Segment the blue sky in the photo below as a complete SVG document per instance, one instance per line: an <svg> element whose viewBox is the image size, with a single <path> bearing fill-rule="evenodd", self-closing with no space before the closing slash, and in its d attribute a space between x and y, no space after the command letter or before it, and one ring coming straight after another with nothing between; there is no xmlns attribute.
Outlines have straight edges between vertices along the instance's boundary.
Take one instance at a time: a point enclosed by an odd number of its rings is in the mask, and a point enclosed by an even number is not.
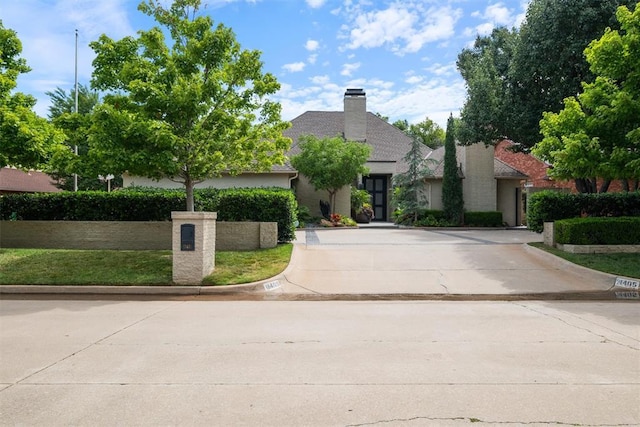
<svg viewBox="0 0 640 427"><path fill-rule="evenodd" d="M390 117L391 122L402 118L414 123L429 117L444 127L450 112L457 116L465 98L465 85L455 66L458 52L472 44L476 36L489 34L495 26L518 27L524 18L528 0L411 0L399 1L347 0L203 0L205 11L214 21L232 28L243 48L262 50L263 69L276 75L282 87L274 99L283 105L283 119L290 120L308 110L341 111L345 88L364 88L367 93L367 109ZM138 0L5 0L0 5L0 17L5 27L16 31L23 44L23 56L33 70L18 79L18 90L31 94L38 99L36 113L46 117L49 98L45 93L59 87L70 91L74 83L75 28L78 32L78 74L80 83L88 84L91 79L93 52L87 45L104 33L115 40L155 25L150 18L137 11Z"/></svg>

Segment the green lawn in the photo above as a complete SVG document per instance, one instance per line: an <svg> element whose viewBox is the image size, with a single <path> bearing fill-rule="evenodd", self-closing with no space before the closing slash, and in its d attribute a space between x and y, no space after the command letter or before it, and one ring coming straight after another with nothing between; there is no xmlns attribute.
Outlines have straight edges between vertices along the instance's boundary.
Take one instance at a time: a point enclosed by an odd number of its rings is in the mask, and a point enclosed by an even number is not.
<svg viewBox="0 0 640 427"><path fill-rule="evenodd" d="M29 285L170 285L172 281L172 260L171 251L130 251L84 250L16 249L0 249L0 284ZM204 280L203 284L214 285L240 284L265 279L276 275L285 269L289 261L293 244L284 244L272 249L238 252L216 252L216 271Z"/></svg>
<svg viewBox="0 0 640 427"><path fill-rule="evenodd" d="M542 243L529 243L534 246L573 263L596 270L611 274L633 278L640 278L640 253L623 253L601 254L574 254L565 252L558 249L546 246Z"/></svg>

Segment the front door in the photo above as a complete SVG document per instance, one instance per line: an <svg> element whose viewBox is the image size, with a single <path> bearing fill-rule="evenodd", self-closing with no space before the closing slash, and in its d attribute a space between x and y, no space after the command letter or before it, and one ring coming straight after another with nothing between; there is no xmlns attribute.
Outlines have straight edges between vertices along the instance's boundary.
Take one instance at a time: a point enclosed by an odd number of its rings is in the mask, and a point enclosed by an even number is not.
<svg viewBox="0 0 640 427"><path fill-rule="evenodd" d="M387 176L383 175L372 175L367 177L363 177L363 181L364 187L372 197L372 205L375 217L373 221L387 221Z"/></svg>

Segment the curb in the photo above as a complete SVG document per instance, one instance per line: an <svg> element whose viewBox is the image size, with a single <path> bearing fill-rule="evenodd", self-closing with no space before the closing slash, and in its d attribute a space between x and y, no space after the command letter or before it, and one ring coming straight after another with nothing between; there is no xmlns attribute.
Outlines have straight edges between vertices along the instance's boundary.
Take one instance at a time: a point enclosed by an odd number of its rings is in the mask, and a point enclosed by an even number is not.
<svg viewBox="0 0 640 427"><path fill-rule="evenodd" d="M604 283L609 282L610 287L605 290L609 290L614 287L615 280L618 276L602 272L578 265L543 250L530 245L524 242L525 251L540 258L543 258L547 261L555 265L558 269L565 270L569 270L582 275L588 274L595 277Z"/></svg>

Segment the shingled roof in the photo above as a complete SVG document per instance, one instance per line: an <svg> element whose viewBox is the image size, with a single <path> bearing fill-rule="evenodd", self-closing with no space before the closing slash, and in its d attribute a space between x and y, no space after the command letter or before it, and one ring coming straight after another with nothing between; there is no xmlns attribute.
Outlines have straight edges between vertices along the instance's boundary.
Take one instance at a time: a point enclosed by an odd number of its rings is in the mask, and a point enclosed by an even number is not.
<svg viewBox="0 0 640 427"><path fill-rule="evenodd" d="M372 153L368 162L396 162L396 173L405 172L409 167L403 159L406 154L411 148L412 140L404 132L372 113L366 112L366 138L364 142L372 147ZM292 126L283 134L293 140L292 147L288 153L289 157L300 153L299 138L304 135L312 135L319 138L334 137L339 136L344 138L344 124L345 116L344 112L338 112L308 111L297 117L291 121ZM424 145L421 152L424 158L432 150Z"/></svg>
<svg viewBox="0 0 640 427"><path fill-rule="evenodd" d="M34 171L25 172L14 168L4 167L0 169L0 193L20 193L25 192L29 193L38 192L58 192L63 190L56 187L52 178L48 175L42 172Z"/></svg>

